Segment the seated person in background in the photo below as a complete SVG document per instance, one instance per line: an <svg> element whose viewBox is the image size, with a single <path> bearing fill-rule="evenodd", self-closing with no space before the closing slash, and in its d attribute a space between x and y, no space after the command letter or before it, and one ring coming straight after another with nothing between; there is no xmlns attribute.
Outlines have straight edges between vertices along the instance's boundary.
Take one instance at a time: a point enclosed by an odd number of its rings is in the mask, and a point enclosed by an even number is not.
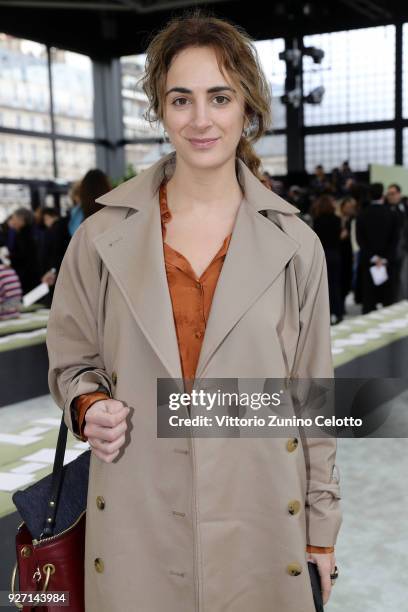
<svg viewBox="0 0 408 612"><path fill-rule="evenodd" d="M17 274L14 269L10 267L9 263L7 247L0 247L0 321L7 319L16 318L20 316L20 312L22 293L21 284Z"/></svg>

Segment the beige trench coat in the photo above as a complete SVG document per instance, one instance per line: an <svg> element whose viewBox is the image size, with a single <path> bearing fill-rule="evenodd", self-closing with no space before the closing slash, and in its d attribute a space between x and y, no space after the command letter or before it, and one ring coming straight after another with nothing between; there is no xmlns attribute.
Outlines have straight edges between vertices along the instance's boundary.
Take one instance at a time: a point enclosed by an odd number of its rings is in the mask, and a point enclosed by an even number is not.
<svg viewBox="0 0 408 612"><path fill-rule="evenodd" d="M114 397L132 406L127 444L115 462L108 465L92 455L88 498L85 566L86 612L138 611L145 612L314 612L306 558L305 545L333 546L341 523L338 477L334 476L336 445L334 438L315 439L292 448L286 439L158 438L156 428L156 378L182 376L163 256L157 185L171 154L97 200L107 206L84 222L73 236L58 278L47 333L50 390L71 429L69 405L77 395L94 390L103 383ZM228 251L217 286L197 368L197 378L332 377L327 279L323 249L315 234L296 215L297 209L264 187L240 159L237 167L245 189ZM288 501L300 500L300 513L288 513ZM290 575L290 564L297 564L301 573ZM258 213L267 209L269 218Z"/></svg>

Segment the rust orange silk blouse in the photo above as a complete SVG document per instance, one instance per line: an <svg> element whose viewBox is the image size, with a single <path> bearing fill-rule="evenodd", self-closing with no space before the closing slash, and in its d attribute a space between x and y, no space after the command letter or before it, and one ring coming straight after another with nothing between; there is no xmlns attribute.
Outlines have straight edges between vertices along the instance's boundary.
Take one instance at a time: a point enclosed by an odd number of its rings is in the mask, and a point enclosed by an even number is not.
<svg viewBox="0 0 408 612"><path fill-rule="evenodd" d="M214 293L231 238L232 234L226 236L220 248L204 272L198 279L188 260L180 253L165 242L166 232L166 225L172 217L167 202L166 178L160 186L159 196L164 257L167 277L178 343L182 373L187 385L193 381ZM83 440L87 439L83 432L86 411L94 402L110 396L100 392L96 392L79 396L75 401L75 409L77 417L78 430ZM308 552L324 553L333 551L335 547L318 547L307 545Z"/></svg>

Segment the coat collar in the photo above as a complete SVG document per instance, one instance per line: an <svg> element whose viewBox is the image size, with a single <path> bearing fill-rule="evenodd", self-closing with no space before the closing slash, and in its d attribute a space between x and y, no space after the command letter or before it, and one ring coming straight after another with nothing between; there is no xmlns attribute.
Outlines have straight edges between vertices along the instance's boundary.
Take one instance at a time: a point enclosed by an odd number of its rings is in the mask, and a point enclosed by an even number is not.
<svg viewBox="0 0 408 612"><path fill-rule="evenodd" d="M172 153L137 176L98 199L98 203L108 206L127 207L139 212L127 216L93 239L99 254L122 293L135 320L172 378L182 378L179 354L171 301L168 286L163 253L158 189ZM197 378L204 377L215 351L244 314L281 273L300 245L274 222L258 213L262 210L269 210L289 215L296 213L297 209L263 186L242 161L238 160L244 183L245 194L238 211L231 239L214 295L196 373Z"/></svg>
<svg viewBox="0 0 408 612"><path fill-rule="evenodd" d="M154 164L133 178L128 180L109 192L98 198L95 202L108 206L123 206L138 210L144 210L152 203L152 199L158 192L162 180L165 175L170 177L174 171L176 160L175 152L171 152L160 159ZM295 214L300 213L298 209L264 186L255 176L248 167L240 158L236 158L238 171L244 185L245 197L250 204L256 211L265 210L273 210L285 214Z"/></svg>

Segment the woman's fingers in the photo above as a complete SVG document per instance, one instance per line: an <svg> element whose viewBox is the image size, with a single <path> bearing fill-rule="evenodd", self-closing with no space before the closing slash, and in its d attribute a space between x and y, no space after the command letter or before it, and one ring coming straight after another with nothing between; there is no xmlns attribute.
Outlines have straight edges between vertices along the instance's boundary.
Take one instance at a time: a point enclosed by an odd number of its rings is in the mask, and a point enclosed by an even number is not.
<svg viewBox="0 0 408 612"><path fill-rule="evenodd" d="M120 449L125 442L125 432L127 428L126 418L130 409L118 400L109 399L96 401L87 411L85 417L86 424L83 432L88 439L94 454L103 461L109 463L113 461L119 453Z"/></svg>
<svg viewBox="0 0 408 612"><path fill-rule="evenodd" d="M101 440L97 438L91 438L93 437L88 438L93 449L97 449L106 455L114 454L118 450L121 448L125 441L125 435L123 435L112 442L106 442Z"/></svg>
<svg viewBox="0 0 408 612"><path fill-rule="evenodd" d="M330 597L332 587L331 583L330 574L330 566L328 569L325 565L321 572L319 568L321 581L322 593L323 604L325 605L328 601Z"/></svg>
<svg viewBox="0 0 408 612"><path fill-rule="evenodd" d="M111 463L118 455L119 454L119 450L114 453L110 455L103 453L97 449L92 448L92 451L99 459L107 463Z"/></svg>
<svg viewBox="0 0 408 612"><path fill-rule="evenodd" d="M127 428L127 423L125 419L116 426L112 428L110 427L102 427L98 425L91 423L87 423L84 429L84 433L87 438L97 438L102 441L113 442L118 438L125 432Z"/></svg>
<svg viewBox="0 0 408 612"><path fill-rule="evenodd" d="M324 606L328 601L330 597L332 588L331 580L330 575L334 570L335 564L335 560L334 553L309 553L306 559L316 563L320 577L322 596Z"/></svg>
<svg viewBox="0 0 408 612"><path fill-rule="evenodd" d="M129 408L120 401L111 399L106 400L100 400L96 402L87 410L85 419L87 423L93 423L105 427L114 427L124 420L129 412Z"/></svg>

